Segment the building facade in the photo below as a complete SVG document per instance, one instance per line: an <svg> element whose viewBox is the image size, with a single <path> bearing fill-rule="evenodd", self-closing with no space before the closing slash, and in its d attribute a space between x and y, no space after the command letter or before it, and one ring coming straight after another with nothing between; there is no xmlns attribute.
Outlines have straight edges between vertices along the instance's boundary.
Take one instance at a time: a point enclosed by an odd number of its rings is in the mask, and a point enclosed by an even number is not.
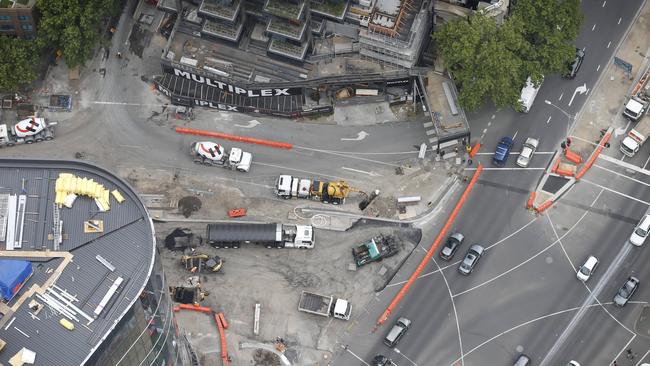
<svg viewBox="0 0 650 366"><path fill-rule="evenodd" d="M5 36L16 37L26 39L33 39L36 33L35 8L36 0L0 0L0 36Z"/></svg>

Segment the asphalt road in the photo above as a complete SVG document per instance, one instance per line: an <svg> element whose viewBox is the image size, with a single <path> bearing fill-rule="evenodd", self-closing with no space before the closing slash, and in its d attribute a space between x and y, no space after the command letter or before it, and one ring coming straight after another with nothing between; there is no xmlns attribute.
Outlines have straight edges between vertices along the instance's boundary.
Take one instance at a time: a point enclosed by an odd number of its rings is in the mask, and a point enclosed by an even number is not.
<svg viewBox="0 0 650 366"><path fill-rule="evenodd" d="M453 227L465 234L466 240L451 264L434 259L383 327L372 333L373 324L399 289L399 285L415 267L442 226L442 222L424 222L423 247L416 251L393 282L357 319L355 329L341 342L349 347L334 360L337 365L367 364L377 353L387 355L398 365L505 365L512 363L520 352L529 354L537 365L545 359L546 365L563 365L573 358L583 365L608 365L628 346L641 353L635 362L650 348L646 333L642 336L633 328L641 310L641 303L630 304L622 309L616 309L610 304L614 293L631 272L646 279L648 255L624 242L648 205L628 197L648 197L648 186L599 168L594 169L584 179L595 184L581 183L573 189L547 214L535 216L524 210L525 201L552 156L546 152L554 151L567 134L567 125L584 104L587 95L572 94L578 85L593 87L641 4L637 1L598 2L586 1L582 5L586 20L576 46L585 48L587 56L575 80L564 80L557 76L547 76L531 112L524 114L487 107L469 116L473 137L481 135L485 153L477 159L487 167ZM513 169L516 156L511 157L506 169L492 168L488 161L499 137L517 134L515 152L528 135L542 139L539 151L528 170ZM473 273L466 278L457 272L458 262L472 243L480 243L489 248ZM413 325L396 349L389 349L380 342L400 315L413 320ZM575 270L590 253L602 260L595 276L585 286L575 278ZM650 298L650 291L642 286L633 299L642 303ZM621 175L627 173L622 167L599 160L598 164ZM604 305L590 304L590 290L596 289L597 299ZM576 314L583 314L578 321L571 323ZM547 99L559 108L544 104ZM565 332L557 347L556 341Z"/></svg>

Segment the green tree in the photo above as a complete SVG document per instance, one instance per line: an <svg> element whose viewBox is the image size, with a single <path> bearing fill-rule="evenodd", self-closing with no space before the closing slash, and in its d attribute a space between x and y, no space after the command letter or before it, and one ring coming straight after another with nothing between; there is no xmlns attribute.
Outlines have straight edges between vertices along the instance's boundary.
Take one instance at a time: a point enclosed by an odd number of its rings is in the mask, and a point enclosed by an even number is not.
<svg viewBox="0 0 650 366"><path fill-rule="evenodd" d="M40 45L50 47L61 50L68 66L75 67L83 64L90 56L100 37L100 29L103 19L115 9L115 0L37 0L37 6L41 15L38 27L38 41Z"/></svg>
<svg viewBox="0 0 650 366"><path fill-rule="evenodd" d="M7 92L14 92L24 85L30 83L36 79L37 75L35 69L36 61L39 57L36 45L32 41L6 37L0 37L0 76L0 90Z"/></svg>
<svg viewBox="0 0 650 366"><path fill-rule="evenodd" d="M523 72L522 61L518 54L519 49L526 47L526 43L521 35L519 22L507 23L499 27L493 19L477 13L466 19L458 19L449 23L434 35L438 48L439 56L441 56L459 88L459 103L468 110L477 110L488 97L497 107L518 106L519 91L521 87L521 78L525 79Z"/></svg>

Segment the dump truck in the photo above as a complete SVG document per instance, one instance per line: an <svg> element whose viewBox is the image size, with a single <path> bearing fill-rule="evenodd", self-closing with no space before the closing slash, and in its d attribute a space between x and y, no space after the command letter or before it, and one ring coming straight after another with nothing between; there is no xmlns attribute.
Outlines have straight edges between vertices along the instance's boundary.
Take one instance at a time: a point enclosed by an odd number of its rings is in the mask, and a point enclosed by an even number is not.
<svg viewBox="0 0 650 366"><path fill-rule="evenodd" d="M223 265L223 260L218 256L211 256L207 254L189 251L181 257L181 262L185 267L185 269L191 272L196 273L215 273L220 271Z"/></svg>
<svg viewBox="0 0 650 366"><path fill-rule="evenodd" d="M360 267L372 262L379 261L394 255L398 252L398 247L394 238L395 237L390 236L379 235L372 238L368 241L358 246L352 248L352 254L357 267Z"/></svg>
<svg viewBox="0 0 650 366"><path fill-rule="evenodd" d="M333 296L326 296L306 291L302 291L299 302L298 309L300 311L321 316L328 317L332 316L339 319L348 320L350 319L351 311L351 305L347 300L334 298Z"/></svg>
<svg viewBox="0 0 650 366"><path fill-rule="evenodd" d="M321 181L304 178L294 177L290 175L280 175L276 182L275 188L275 192L278 197L285 199L295 198L310 199L320 201L324 203L342 204L351 192L356 192L367 197L366 193L356 188L351 187L346 181Z"/></svg>
<svg viewBox="0 0 650 366"><path fill-rule="evenodd" d="M54 137L56 122L48 122L43 118L38 118L33 116L18 122L18 123L12 126L4 124L0 124L0 147L8 146L9 147L20 144L29 144L46 140L52 140Z"/></svg>
<svg viewBox="0 0 650 366"><path fill-rule="evenodd" d="M650 133L650 117L645 116L633 129L631 129L628 133L626 137L621 141L620 147L620 151L624 154L629 157L633 157L637 153L641 147L646 141Z"/></svg>
<svg viewBox="0 0 650 366"><path fill-rule="evenodd" d="M650 104L650 83L647 82L650 80L650 65L643 74L633 89L623 111L624 116L634 122L638 122L648 111L648 107Z"/></svg>
<svg viewBox="0 0 650 366"><path fill-rule="evenodd" d="M209 244L216 248L238 248L244 244L253 244L262 245L268 248L289 248L310 249L314 247L315 239L314 231L312 225L288 225L277 223L259 223L233 222L231 223L215 223L207 225L207 230L206 237Z"/></svg>
<svg viewBox="0 0 650 366"><path fill-rule="evenodd" d="M202 142L194 142L192 143L190 152L193 157L194 164L202 164L210 166L218 166L244 172L249 172L252 162L252 154L239 148L231 148L229 152L223 146L213 142L204 141Z"/></svg>

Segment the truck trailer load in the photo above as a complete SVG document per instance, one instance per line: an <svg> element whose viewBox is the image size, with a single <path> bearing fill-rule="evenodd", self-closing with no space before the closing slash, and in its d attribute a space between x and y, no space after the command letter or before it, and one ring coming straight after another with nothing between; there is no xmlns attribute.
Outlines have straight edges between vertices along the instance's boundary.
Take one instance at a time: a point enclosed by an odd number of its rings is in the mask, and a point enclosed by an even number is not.
<svg viewBox="0 0 650 366"><path fill-rule="evenodd" d="M190 152L193 157L194 163L207 165L210 166L218 166L244 172L249 172L252 162L252 154L239 148L233 148L229 151L222 146L216 143L203 141L204 142L196 142L192 143Z"/></svg>
<svg viewBox="0 0 650 366"><path fill-rule="evenodd" d="M393 256L398 252L398 247L393 237L390 236L379 235L358 246L352 248L352 252L357 268L369 263Z"/></svg>
<svg viewBox="0 0 650 366"><path fill-rule="evenodd" d="M251 243L265 246L268 248L293 248L310 249L314 247L315 239L312 225L287 225L276 223L241 223L220 223L208 224L206 237L209 244L217 248L238 248L242 245Z"/></svg>
<svg viewBox="0 0 650 366"><path fill-rule="evenodd" d="M357 192L363 195L368 196L364 191L351 187L346 181L330 181L332 182L314 180L305 178L294 177L290 175L281 175L276 182L275 192L277 196L285 199L296 198L311 199L320 201L325 203L340 204L344 203L350 192Z"/></svg>
<svg viewBox="0 0 650 366"><path fill-rule="evenodd" d="M351 305L346 299L336 299L332 296L326 296L304 291L302 291L299 302L298 309L300 311L322 316L327 317L332 316L339 319L348 320L350 319L351 311Z"/></svg>
<svg viewBox="0 0 650 366"><path fill-rule="evenodd" d="M54 137L54 128L57 123L55 122L48 122L43 118L38 118L33 116L18 122L18 123L13 126L4 124L0 124L0 147L8 146L9 147L20 144L29 144L46 140L52 140Z"/></svg>
<svg viewBox="0 0 650 366"><path fill-rule="evenodd" d="M650 79L650 65L641 76L641 77L633 89L623 111L623 115L632 121L639 121L648 111L648 107L650 104L650 85L648 82Z"/></svg>

